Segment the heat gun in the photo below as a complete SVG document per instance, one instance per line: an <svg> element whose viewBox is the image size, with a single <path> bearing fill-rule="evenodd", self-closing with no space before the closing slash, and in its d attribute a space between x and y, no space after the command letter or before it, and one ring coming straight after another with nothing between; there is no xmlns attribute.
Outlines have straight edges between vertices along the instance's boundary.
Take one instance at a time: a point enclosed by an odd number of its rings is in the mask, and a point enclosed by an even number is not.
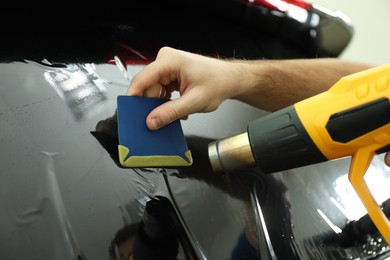
<svg viewBox="0 0 390 260"><path fill-rule="evenodd" d="M351 163L349 173L349 180L366 208L370 217L389 245L390 243L390 223L371 193L364 180L364 176L374 155L388 151L390 146L390 64L386 64L343 77L327 91L250 122L245 132L218 140L209 144L209 159L214 172L221 173L239 171L256 165L263 173L272 173L340 158L351 156Z"/></svg>

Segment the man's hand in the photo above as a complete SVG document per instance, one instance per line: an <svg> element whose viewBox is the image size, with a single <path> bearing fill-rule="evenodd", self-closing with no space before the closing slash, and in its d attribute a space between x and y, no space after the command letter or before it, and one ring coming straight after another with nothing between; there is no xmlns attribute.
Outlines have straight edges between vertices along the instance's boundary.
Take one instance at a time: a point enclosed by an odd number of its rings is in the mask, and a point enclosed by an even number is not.
<svg viewBox="0 0 390 260"><path fill-rule="evenodd" d="M133 78L129 88L127 94L131 96L138 96L170 98L173 91L178 91L180 94L180 98L167 102L153 110L147 118L147 125L149 129L154 130L159 128L177 119L184 118L193 113L200 112L210 112L218 108L221 103L232 96L233 88L239 84L241 80L235 64L214 58L208 57L173 49L168 47L164 47L159 52L155 61L149 64Z"/></svg>

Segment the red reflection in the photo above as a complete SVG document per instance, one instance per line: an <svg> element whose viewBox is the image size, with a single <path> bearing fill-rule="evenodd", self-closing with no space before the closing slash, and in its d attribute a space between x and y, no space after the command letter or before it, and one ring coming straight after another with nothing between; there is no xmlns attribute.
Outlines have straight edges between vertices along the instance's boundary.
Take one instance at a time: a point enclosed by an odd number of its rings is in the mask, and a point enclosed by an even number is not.
<svg viewBox="0 0 390 260"><path fill-rule="evenodd" d="M269 9L281 11L283 12L287 11L289 5L292 5L308 10L311 8L311 3L305 1L299 0L243 0L243 2L244 2L257 5L261 5Z"/></svg>
<svg viewBox="0 0 390 260"><path fill-rule="evenodd" d="M137 50L131 47L126 44L119 42L114 42L113 51L113 52L108 54L107 63L111 64L115 64L115 57L118 57L126 69L128 65L145 65L149 63L153 60L155 59L156 53L155 51L141 50Z"/></svg>

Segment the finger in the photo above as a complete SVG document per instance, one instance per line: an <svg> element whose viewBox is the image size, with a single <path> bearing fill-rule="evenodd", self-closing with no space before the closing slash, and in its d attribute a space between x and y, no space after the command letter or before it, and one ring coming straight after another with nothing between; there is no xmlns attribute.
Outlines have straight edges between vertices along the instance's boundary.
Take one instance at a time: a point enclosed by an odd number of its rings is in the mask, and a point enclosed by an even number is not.
<svg viewBox="0 0 390 260"><path fill-rule="evenodd" d="M151 111L146 120L147 127L151 130L156 130L174 121L182 118L186 118L190 114L196 111L194 106L187 105L190 104L188 98L185 96L180 97L180 98L167 102L163 104Z"/></svg>
<svg viewBox="0 0 390 260"><path fill-rule="evenodd" d="M155 84L159 81L159 75L154 72L153 67L151 70L150 67L153 63L151 63L145 67L132 78L130 85L127 91L127 95L132 96L143 96L146 89Z"/></svg>
<svg viewBox="0 0 390 260"><path fill-rule="evenodd" d="M150 88L154 88L156 86L167 85L171 82L175 80L175 73L171 73L173 69L170 64L168 64L163 60L161 61L156 61L149 64L142 70L136 74L133 78L127 91L127 95L134 96L143 96L146 90Z"/></svg>
<svg viewBox="0 0 390 260"><path fill-rule="evenodd" d="M164 88L161 84L156 83L149 87L150 88L145 89L142 95L142 96L149 97L154 97L152 98L160 97L160 95Z"/></svg>

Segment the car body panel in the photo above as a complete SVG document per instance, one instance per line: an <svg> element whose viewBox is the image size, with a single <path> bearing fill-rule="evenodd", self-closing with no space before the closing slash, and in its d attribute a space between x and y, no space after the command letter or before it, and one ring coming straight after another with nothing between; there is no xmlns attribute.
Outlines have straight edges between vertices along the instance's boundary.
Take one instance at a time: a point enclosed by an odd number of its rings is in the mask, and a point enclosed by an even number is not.
<svg viewBox="0 0 390 260"><path fill-rule="evenodd" d="M194 157L194 166L183 169L168 169L158 168L130 169L121 167L117 161L116 96L125 94L132 77L154 58L159 48L166 45L218 57L257 59L262 58L291 58L316 57L314 53L295 46L276 37L219 16L205 16L196 9L179 12L168 5L157 9L141 4L133 11L130 21L116 12L108 21L86 13L77 13L72 17L59 15L58 20L32 19L27 16L23 25L3 26L4 38L0 67L0 144L1 148L0 195L0 252L5 259L108 259L116 233L124 227L144 221L146 204L159 196L167 197L174 207L181 227L184 231L178 259L188 259L183 242L189 241L192 254L201 259L228 259L238 255L245 256L248 251L241 251L242 239L247 240L245 245L259 250L263 259L355 259L384 258L390 250L378 234L363 242L344 248L337 243L338 234L350 220L357 219L364 215L360 202L353 193L347 181L349 158L265 176L256 169L237 175L218 176L212 173L209 167L206 149L208 142L246 130L248 122L269 113L229 99L212 113L191 115L189 119L180 121ZM382 156L378 155L373 161L369 176L376 187L388 187L389 179L388 169L384 166ZM388 189L377 189L376 197L382 202L390 195ZM118 258L119 246L114 244L114 256ZM168 10L178 16L166 16ZM141 20L147 15L156 19Z"/></svg>

